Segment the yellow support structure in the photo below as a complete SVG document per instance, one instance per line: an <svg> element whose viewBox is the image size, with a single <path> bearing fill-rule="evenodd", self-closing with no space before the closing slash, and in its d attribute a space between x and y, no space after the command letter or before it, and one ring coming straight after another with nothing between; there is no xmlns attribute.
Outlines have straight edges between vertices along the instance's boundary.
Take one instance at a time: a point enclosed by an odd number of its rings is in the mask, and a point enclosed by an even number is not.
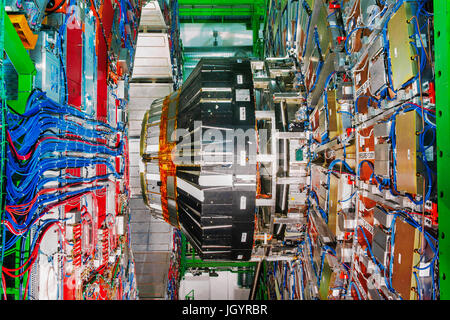
<svg viewBox="0 0 450 320"><path fill-rule="evenodd" d="M11 21L11 22L16 30L18 35L22 42L26 50L32 50L34 49L37 42L38 36L33 33L29 27L28 23L25 16L23 15L18 15L10 14L12 15L8 15Z"/></svg>

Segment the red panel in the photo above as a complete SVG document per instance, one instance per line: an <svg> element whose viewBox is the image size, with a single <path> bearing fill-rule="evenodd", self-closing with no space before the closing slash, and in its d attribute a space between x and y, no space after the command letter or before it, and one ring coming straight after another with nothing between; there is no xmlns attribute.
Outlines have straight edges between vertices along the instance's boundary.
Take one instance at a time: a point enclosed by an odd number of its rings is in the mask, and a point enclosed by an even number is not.
<svg viewBox="0 0 450 320"><path fill-rule="evenodd" d="M116 171L118 174L121 170L121 157L115 157Z"/></svg>
<svg viewBox="0 0 450 320"><path fill-rule="evenodd" d="M114 14L114 9L113 9L111 0L104 0L101 8L101 12L103 27L105 31L106 38L109 39L113 22Z"/></svg>
<svg viewBox="0 0 450 320"><path fill-rule="evenodd" d="M124 187L128 192L129 190L129 157L128 142L128 138L126 134L124 137L124 147L123 151L125 164L123 179L124 179Z"/></svg>
<svg viewBox="0 0 450 320"><path fill-rule="evenodd" d="M75 275L73 274L69 277L64 276L64 289L63 296L64 300L76 300L76 295L75 290L76 286Z"/></svg>
<svg viewBox="0 0 450 320"><path fill-rule="evenodd" d="M67 45L66 62L67 78L68 100L68 104L81 109L82 75L82 49L83 51L82 43L82 30L81 23L74 19L69 21L67 28Z"/></svg>
<svg viewBox="0 0 450 320"><path fill-rule="evenodd" d="M97 119L104 122L107 122L107 91L108 59L107 48L108 45L105 41L105 36L107 41L109 40L113 18L114 11L110 0L105 0L100 11L102 25L97 22L97 42L98 46L97 53L98 62L97 83Z"/></svg>
<svg viewBox="0 0 450 320"><path fill-rule="evenodd" d="M107 77L107 69L106 50L106 46L103 40L100 37L99 46L98 64L97 83L97 118L98 120L106 122L107 110L107 85L106 81Z"/></svg>
<svg viewBox="0 0 450 320"><path fill-rule="evenodd" d="M121 208L119 207L120 205L119 201L120 187L120 181L118 181L114 184L116 185L115 200L116 208L115 213L116 217L120 211Z"/></svg>
<svg viewBox="0 0 450 320"><path fill-rule="evenodd" d="M97 208L98 216L98 221L97 228L101 228L101 227L106 216L106 202L107 192L106 187L96 191ZM96 172L97 176L106 175L107 171L107 169L106 165L102 164L98 164L96 167Z"/></svg>

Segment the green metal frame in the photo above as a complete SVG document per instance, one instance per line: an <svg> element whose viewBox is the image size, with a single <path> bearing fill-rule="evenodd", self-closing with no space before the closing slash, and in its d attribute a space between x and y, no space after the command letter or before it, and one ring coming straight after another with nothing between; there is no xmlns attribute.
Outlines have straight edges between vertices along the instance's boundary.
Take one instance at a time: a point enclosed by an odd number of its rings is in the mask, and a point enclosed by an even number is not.
<svg viewBox="0 0 450 320"><path fill-rule="evenodd" d="M215 22L219 21L223 23L228 22L234 22L247 23L253 29L253 55L259 58L263 58L263 41L259 36L261 23L265 23L266 14L267 0L178 0L179 10L180 22L187 23L196 23ZM205 19L206 17L211 18L216 18L215 20ZM236 21L235 17L239 18Z"/></svg>
<svg viewBox="0 0 450 320"><path fill-rule="evenodd" d="M252 5L264 3L264 0L179 0L178 3L179 6L190 5L195 6L193 5L200 6L234 6L238 5L242 6L247 5Z"/></svg>
<svg viewBox="0 0 450 320"><path fill-rule="evenodd" d="M5 11L3 11L2 15L4 23L2 30L4 30L4 50L14 66L18 75L18 100L11 100L7 101L8 105L19 114L25 113L26 102L33 88L33 78L36 73L35 66L17 33L11 21Z"/></svg>
<svg viewBox="0 0 450 320"><path fill-rule="evenodd" d="M231 6L229 7L183 7L179 9L180 16L220 16L218 17L227 16L252 16L254 11L252 7L237 7Z"/></svg>
<svg viewBox="0 0 450 320"><path fill-rule="evenodd" d="M450 0L434 0L435 49L436 101L436 106L437 116L436 120L437 148L438 152L437 163L437 178L438 200L439 224L439 262L440 298L444 300L450 299L450 183L450 172L447 167L450 162L450 145L448 141L450 134L450 95L449 91L450 87Z"/></svg>
<svg viewBox="0 0 450 320"><path fill-rule="evenodd" d="M245 24L247 25L247 29L251 29L251 23L248 18L244 17L244 18L235 17L237 18L231 17L227 17L225 20L225 16L218 16L214 18L216 19L209 19L205 17L203 18L191 16L185 16L180 18L180 22L181 24L190 23L201 23L205 24L210 23L215 23L230 24L234 23Z"/></svg>
<svg viewBox="0 0 450 320"><path fill-rule="evenodd" d="M240 268L245 268L244 270L232 272L251 272L256 266L256 262L244 261L205 261L196 257L196 253L194 249L189 252L188 253L187 246L188 243L186 238L182 233L181 242L182 247L180 261L180 279L183 279L186 273L189 269L198 268L210 268L219 269Z"/></svg>
<svg viewBox="0 0 450 320"><path fill-rule="evenodd" d="M265 13L265 0L198 0L179 0L178 4L181 10L183 6L184 7L192 7L199 10L194 12L198 12L203 13L199 15L206 15L206 12L210 12L210 9L217 9L217 12L224 11L231 12L230 16L235 15L243 15L237 13L244 12L249 12L249 15L255 14L263 16ZM187 12L186 11L180 12L180 16L185 15L191 16L195 14L189 13L187 14L182 14Z"/></svg>

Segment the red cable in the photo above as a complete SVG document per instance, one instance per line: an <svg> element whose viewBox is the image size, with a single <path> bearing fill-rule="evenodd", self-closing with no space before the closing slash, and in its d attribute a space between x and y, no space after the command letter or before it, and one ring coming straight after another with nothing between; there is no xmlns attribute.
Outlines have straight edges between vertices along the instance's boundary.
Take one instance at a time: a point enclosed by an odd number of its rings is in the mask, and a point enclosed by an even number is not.
<svg viewBox="0 0 450 320"><path fill-rule="evenodd" d="M38 250L43 239L46 233L56 224L58 225L59 229L63 235L64 237L64 230L61 226L59 221L55 221L50 224L39 237L39 238L32 252L25 263L21 266L17 268L12 268L14 269L6 268L3 264L2 269L3 271L10 276L16 278L22 276L25 272L29 270L34 263L37 257ZM19 271L20 269L25 268L25 267L32 258L33 258L33 260L23 272L18 275L14 275L9 272L12 272Z"/></svg>
<svg viewBox="0 0 450 320"><path fill-rule="evenodd" d="M31 277L28 273L27 280L27 281L24 292L24 297L23 295L24 300L26 299L28 286L29 286L29 282Z"/></svg>
<svg viewBox="0 0 450 320"><path fill-rule="evenodd" d="M425 107L424 107L412 102L408 102L406 103L414 106L415 106L419 108L421 108L427 111L434 113L437 111L429 109Z"/></svg>
<svg viewBox="0 0 450 320"><path fill-rule="evenodd" d="M46 189L39 192L35 197L35 198L25 205L29 206L31 207L23 210L27 210L26 211L22 213L18 212L19 209L15 209L16 206L23 206L21 205L6 206L6 210L11 216L15 223L17 223L16 219L14 218L13 214L18 215L27 215L32 206L36 201L38 197L44 193L51 192L61 191L67 188L75 186L81 184L79 183L75 183L65 186L66 187L56 188ZM43 212L43 213L47 212L54 207L57 206L64 204L69 201L85 195L86 194L91 192L90 190L89 192L83 193L79 195L74 196L59 202L52 204L49 205ZM94 182L101 179L99 179L92 181Z"/></svg>
<svg viewBox="0 0 450 320"><path fill-rule="evenodd" d="M5 278L3 272L2 273L2 284L4 296L4 299L7 300L6 289L6 283Z"/></svg>
<svg viewBox="0 0 450 320"><path fill-rule="evenodd" d="M104 146L106 145L104 144L96 144L80 139L67 139L55 137L45 137L37 141L32 150L31 150L25 155L20 155L15 147L15 146L10 135L10 131L7 131L7 139L13 151L16 158L23 161L29 159L33 153L37 148L43 141L51 139L59 141L78 142L79 142L92 146ZM120 143L119 138L116 144L116 148ZM106 146L106 147L111 150L113 149L108 146Z"/></svg>

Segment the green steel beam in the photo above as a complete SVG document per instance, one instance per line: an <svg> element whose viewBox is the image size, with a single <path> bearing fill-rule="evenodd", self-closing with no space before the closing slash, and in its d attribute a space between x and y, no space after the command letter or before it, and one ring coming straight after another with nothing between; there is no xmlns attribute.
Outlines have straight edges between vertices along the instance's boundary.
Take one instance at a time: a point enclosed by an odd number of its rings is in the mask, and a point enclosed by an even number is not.
<svg viewBox="0 0 450 320"><path fill-rule="evenodd" d="M255 1L247 0L242 1L236 0L198 0L200 1L192 0L183 0L179 2L179 14L180 18L187 16L251 16L255 15L260 16L265 16L266 12L266 0L253 0Z"/></svg>
<svg viewBox="0 0 450 320"><path fill-rule="evenodd" d="M219 16L212 17L212 19L200 18L195 18L192 16L188 16L190 17L180 17L180 24L195 23L219 23L217 22L224 23L235 23L246 24L250 25L250 22L251 18L234 18L228 17L226 20L225 17Z"/></svg>
<svg viewBox="0 0 450 320"><path fill-rule="evenodd" d="M187 271L191 268L229 268L233 267L242 268L253 268L256 266L256 262L244 261L206 261L196 258L195 250L192 249L192 251L188 253L187 250L187 241L186 237L182 233L181 244L180 271L181 280ZM247 273L250 270L246 270Z"/></svg>
<svg viewBox="0 0 450 320"><path fill-rule="evenodd" d="M7 54L18 74L18 100L10 100L6 102L10 105L10 107L20 114L24 113L28 97L32 90L33 84L33 78L36 73L36 70L33 62L29 56L27 51L24 47L22 42L17 33L6 12L3 12L4 29L4 50Z"/></svg>
<svg viewBox="0 0 450 320"><path fill-rule="evenodd" d="M223 23L228 22L235 22L231 17L248 17L248 19L241 19L241 21L250 24L253 31L253 55L256 57L262 58L263 52L263 41L259 37L259 33L261 22L266 15L267 0L179 0L179 11L180 21L186 23L215 22L219 20ZM201 17L215 18L213 19L205 19ZM195 19L194 17L199 17Z"/></svg>
<svg viewBox="0 0 450 320"><path fill-rule="evenodd" d="M185 274L187 270L186 265L187 241L185 236L182 232L181 234L181 247L180 264L179 269L180 279L183 279Z"/></svg>
<svg viewBox="0 0 450 320"><path fill-rule="evenodd" d="M203 6L207 5L212 6L234 6L239 5L237 6L248 5L264 5L264 0L178 0L178 5L181 6Z"/></svg>
<svg viewBox="0 0 450 320"><path fill-rule="evenodd" d="M440 287L440 295L441 299L446 300L450 299L450 182L450 171L447 166L450 161L450 143L447 141L450 136L450 59L450 0L434 0L435 67L436 83L436 106L437 116L436 120L437 148L438 152L437 163L437 178L438 200L439 224L439 265Z"/></svg>
<svg viewBox="0 0 450 320"><path fill-rule="evenodd" d="M186 263L187 268L216 268L233 267L237 267L242 268L240 267L250 268L255 266L257 264L254 262L244 261L240 262L236 261L204 261L200 259L188 259L187 258Z"/></svg>
<svg viewBox="0 0 450 320"><path fill-rule="evenodd" d="M180 18L184 17L197 16L209 16L207 17L216 16L214 17L221 16L252 16L254 12L253 7L194 7L179 7L179 14Z"/></svg>

